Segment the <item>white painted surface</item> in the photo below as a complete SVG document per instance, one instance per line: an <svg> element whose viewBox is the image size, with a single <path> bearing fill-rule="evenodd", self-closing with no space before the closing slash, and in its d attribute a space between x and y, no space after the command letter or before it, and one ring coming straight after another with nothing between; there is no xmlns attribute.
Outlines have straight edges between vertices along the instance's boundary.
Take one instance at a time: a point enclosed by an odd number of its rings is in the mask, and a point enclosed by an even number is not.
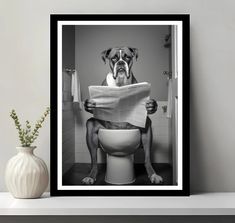
<svg viewBox="0 0 235 223"><path fill-rule="evenodd" d="M49 104L50 76L49 54L50 50L49 17L50 13L191 13L191 19L191 99L191 131L191 191L235 191L235 177L232 171L235 167L235 118L234 114L235 106L234 98L235 68L234 58L235 46L232 42L235 38L235 1L231 0L200 0L196 1L192 0L166 0L162 1L158 0L140 1L131 0L127 1L121 0L118 3L114 0L95 1L71 0L32 1L28 0L16 1L1 0L0 15L1 26L0 45L0 100L1 104L0 111L0 191L6 191L3 176L7 160L17 153L14 146L18 145L16 132L12 122L9 118L9 110L14 107L23 119L36 120ZM50 126L47 120L36 143L37 147L35 153L45 161L49 168L49 161L50 139L49 134Z"/></svg>
<svg viewBox="0 0 235 223"><path fill-rule="evenodd" d="M48 193L44 194L43 199L15 199L8 193L0 193L0 215L146 215L221 215L235 215L235 193L210 193L197 195L193 195L189 197L49 197Z"/></svg>

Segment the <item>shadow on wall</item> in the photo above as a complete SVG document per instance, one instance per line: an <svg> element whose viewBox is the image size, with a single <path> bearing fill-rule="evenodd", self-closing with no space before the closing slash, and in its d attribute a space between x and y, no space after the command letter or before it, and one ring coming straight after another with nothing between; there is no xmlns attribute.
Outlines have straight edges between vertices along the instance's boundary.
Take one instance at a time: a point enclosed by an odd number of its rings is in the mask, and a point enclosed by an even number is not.
<svg viewBox="0 0 235 223"><path fill-rule="evenodd" d="M75 123L72 98L71 93L71 75L67 72L63 72L63 86L62 93L63 91L62 116L62 126L63 130L62 137L63 162L63 173L65 173L73 164L75 160L75 134L74 136L75 128ZM75 31L74 26L63 26L63 37L62 48L63 52L62 63L63 71L66 68L75 69Z"/></svg>
<svg viewBox="0 0 235 223"><path fill-rule="evenodd" d="M78 103L75 103L73 106L73 111L75 115L75 121L76 125L78 125L83 126L85 123L85 121L82 114L82 111L79 106Z"/></svg>

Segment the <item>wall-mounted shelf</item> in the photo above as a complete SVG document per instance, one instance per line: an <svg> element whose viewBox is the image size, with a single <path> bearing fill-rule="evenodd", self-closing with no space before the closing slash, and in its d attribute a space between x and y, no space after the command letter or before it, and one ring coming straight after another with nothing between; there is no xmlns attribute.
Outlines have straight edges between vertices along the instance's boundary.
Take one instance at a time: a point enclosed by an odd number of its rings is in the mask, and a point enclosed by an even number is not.
<svg viewBox="0 0 235 223"><path fill-rule="evenodd" d="M192 195L189 197L115 197L117 198L109 197L50 197L49 193L45 193L41 199L15 199L8 193L0 193L0 215L235 215L235 193L211 193Z"/></svg>

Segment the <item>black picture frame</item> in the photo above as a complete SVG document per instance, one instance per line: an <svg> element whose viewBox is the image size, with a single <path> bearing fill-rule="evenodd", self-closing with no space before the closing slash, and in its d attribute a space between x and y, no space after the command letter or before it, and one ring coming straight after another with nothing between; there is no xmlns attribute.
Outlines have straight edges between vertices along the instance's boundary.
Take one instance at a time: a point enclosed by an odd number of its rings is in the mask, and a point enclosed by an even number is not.
<svg viewBox="0 0 235 223"><path fill-rule="evenodd" d="M50 75L51 87L50 91L51 109L51 129L50 174L50 192L51 196L187 196L190 194L189 181L190 166L189 159L190 150L189 135L189 127L190 123L189 112L189 102L190 58L190 35L189 31L190 21L190 16L187 14L52 14L50 17ZM177 189L148 189L151 185L147 186L146 190L132 189L123 190L119 189L111 190L113 189L106 190L104 189L100 190L92 189L87 190L83 185L84 189L59 189L58 186L59 179L58 172L58 141L60 140L58 134L58 53L58 37L59 35L58 30L59 22L67 22L69 21L136 21L134 22L143 21L147 22L150 21L156 21L169 23L170 22L174 23L177 22L181 25L182 30L181 34L182 40L181 45L182 59L181 57L182 65L182 86L182 124L181 122L182 130L182 139L181 137L182 146L181 150L182 157L181 161L182 177L181 188Z"/></svg>

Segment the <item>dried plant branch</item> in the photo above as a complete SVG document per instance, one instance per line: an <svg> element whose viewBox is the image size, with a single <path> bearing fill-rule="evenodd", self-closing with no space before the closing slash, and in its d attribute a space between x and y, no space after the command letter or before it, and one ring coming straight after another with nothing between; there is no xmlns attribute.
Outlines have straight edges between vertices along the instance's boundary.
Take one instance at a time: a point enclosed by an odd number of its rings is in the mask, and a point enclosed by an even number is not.
<svg viewBox="0 0 235 223"><path fill-rule="evenodd" d="M22 147L26 147L31 146L32 143L36 140L39 135L39 129L42 128L42 125L46 118L49 114L50 113L50 109L48 106L46 110L39 120L38 119L33 130L32 129L29 121L27 120L26 119L25 128L22 128L22 125L21 125L18 117L14 109L11 111L10 116L14 121L14 123L18 132L19 139Z"/></svg>

